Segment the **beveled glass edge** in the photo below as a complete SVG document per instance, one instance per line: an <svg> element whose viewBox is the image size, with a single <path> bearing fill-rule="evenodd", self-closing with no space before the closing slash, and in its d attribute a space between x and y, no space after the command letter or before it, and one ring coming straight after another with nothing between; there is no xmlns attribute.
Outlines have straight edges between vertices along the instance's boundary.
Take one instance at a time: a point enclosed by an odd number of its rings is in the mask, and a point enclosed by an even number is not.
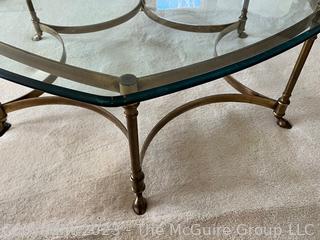
<svg viewBox="0 0 320 240"><path fill-rule="evenodd" d="M202 75L206 73L211 72L226 66L263 52L285 42L290 41L299 34L314 24L320 24L313 21L319 16L320 11L319 10L295 24L263 40L229 53L200 62L183 67L163 72L142 77L139 78L139 90L145 90L180 81L180 80ZM213 45L216 45L223 36L227 33L237 29L239 23L235 23L224 30L220 33L215 42L213 40ZM211 55L215 56L215 50L213 50Z"/></svg>
<svg viewBox="0 0 320 240"><path fill-rule="evenodd" d="M88 85L112 91L119 93L119 77L93 71L67 64L63 64L57 61L43 57L5 43L0 42L0 54L8 58L26 65L43 71L59 77L63 77L67 79ZM45 25L40 24L41 31L51 33L56 31Z"/></svg>
<svg viewBox="0 0 320 240"><path fill-rule="evenodd" d="M280 44L281 46L284 41L292 41L295 36L309 27L315 17L319 20L319 7L315 12L303 20L281 32L269 38L247 47L219 57L195 64L161 73L139 78L139 91L129 95L137 97L150 90L154 92L154 97L164 95L176 91L173 87L172 90L168 90L169 87L176 86L181 86L182 82L190 80L191 85L197 85L202 84L196 82L197 78L200 82L202 78L208 74L217 72L226 67L232 66L238 61L241 62L248 57L248 49L253 48L264 52L267 47L271 47L273 42L273 48ZM39 56L0 42L0 52L5 56L30 66L34 63L34 67L49 73L58 73L57 75L73 80L83 80L85 84L93 86L90 82L98 82L101 88L108 89L114 91L119 92L119 77L112 76L87 70L64 64ZM89 96L95 96L95 99L102 97L108 105L114 105L109 100L120 99L124 96L111 97L99 96L62 87L67 92L73 92L82 93ZM225 29L235 30L239 23L234 23ZM52 89L59 86L47 85L45 91L49 92L48 87L52 86ZM41 28L50 30L50 27L41 24ZM168 91L159 94L158 89L165 89ZM8 75L9 71L3 70L4 76ZM252 51L251 54L259 53L259 51ZM38 83L44 87L47 83ZM24 76L15 74L20 79ZM130 102L128 95L124 97ZM226 61L228 58L236 61ZM284 33L285 39L280 38ZM75 70L72 74L69 70ZM226 34L222 31L220 35ZM39 81L33 79L28 80ZM88 84L85 80L89 80ZM11 74L11 78L14 74L14 73ZM250 55L254 58L256 56ZM63 70L59 69L60 66ZM7 79L13 81L12 79Z"/></svg>
<svg viewBox="0 0 320 240"><path fill-rule="evenodd" d="M68 98L100 106L111 107L117 107L127 105L132 103L145 101L154 98L169 94L209 82L234 73L262 62L280 54L292 48L317 35L320 31L320 25L316 25L311 29L304 32L292 39L264 52L249 58L214 71L166 85L143 91L134 93L124 96L120 96L108 97L96 95L69 89L62 87L45 83L2 69L0 69L0 77L19 84L59 96Z"/></svg>
<svg viewBox="0 0 320 240"><path fill-rule="evenodd" d="M4 43L0 42L0 53L8 58L32 67L52 74L56 76L63 77L70 80L92 86L120 93L119 84L120 77L114 76L107 74L93 71L66 64L62 64L58 62L23 50ZM216 68L221 67L228 63L227 59L231 56L227 54L220 57L211 59L206 61L160 73L141 77L139 77L139 91L140 91L180 81L184 79L203 74ZM292 36L293 37L302 31L298 27L302 22L309 21L315 16L315 12L307 18L291 27L293 33ZM246 48L232 52L232 60L239 54L242 58L247 57ZM43 31L56 31L47 25L39 24L40 29ZM235 28L239 26L240 22L237 22L227 27ZM269 41L264 40L259 43L265 43ZM310 27L305 24L304 29Z"/></svg>

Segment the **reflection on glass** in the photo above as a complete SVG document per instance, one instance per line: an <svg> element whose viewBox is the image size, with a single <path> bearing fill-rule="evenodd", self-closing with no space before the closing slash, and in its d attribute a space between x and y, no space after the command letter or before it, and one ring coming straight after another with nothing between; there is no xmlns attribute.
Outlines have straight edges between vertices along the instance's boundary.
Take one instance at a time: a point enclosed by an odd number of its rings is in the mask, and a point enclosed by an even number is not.
<svg viewBox="0 0 320 240"><path fill-rule="evenodd" d="M156 4L157 10L177 9L178 8L199 8L201 4L201 0L157 0L157 6Z"/></svg>

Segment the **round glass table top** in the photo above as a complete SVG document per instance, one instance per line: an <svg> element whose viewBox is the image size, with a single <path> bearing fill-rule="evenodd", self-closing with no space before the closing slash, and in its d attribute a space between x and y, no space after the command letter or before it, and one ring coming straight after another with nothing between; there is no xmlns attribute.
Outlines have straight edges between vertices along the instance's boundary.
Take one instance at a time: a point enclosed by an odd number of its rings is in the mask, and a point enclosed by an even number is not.
<svg viewBox="0 0 320 240"><path fill-rule="evenodd" d="M317 0L242 0L119 0L115 1L97 0L59 0L55 1L45 0L28 0L22 3L18 0L0 1L1 21L0 48L0 78L53 94L102 106L119 106L154 98L205 83L242 70L279 54L305 41L320 32L320 5ZM31 41L32 35L36 33L43 38L39 41Z"/></svg>

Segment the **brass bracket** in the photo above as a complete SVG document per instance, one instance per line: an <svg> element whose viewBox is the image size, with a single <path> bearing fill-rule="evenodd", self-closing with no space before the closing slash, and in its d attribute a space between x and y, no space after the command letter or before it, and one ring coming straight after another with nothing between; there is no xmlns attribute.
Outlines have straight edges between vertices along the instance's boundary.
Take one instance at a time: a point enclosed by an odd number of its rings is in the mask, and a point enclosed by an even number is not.
<svg viewBox="0 0 320 240"><path fill-rule="evenodd" d="M129 93L134 93L138 91L138 79L135 75L129 74L125 74L120 77L119 82L120 93L124 95L131 94Z"/></svg>

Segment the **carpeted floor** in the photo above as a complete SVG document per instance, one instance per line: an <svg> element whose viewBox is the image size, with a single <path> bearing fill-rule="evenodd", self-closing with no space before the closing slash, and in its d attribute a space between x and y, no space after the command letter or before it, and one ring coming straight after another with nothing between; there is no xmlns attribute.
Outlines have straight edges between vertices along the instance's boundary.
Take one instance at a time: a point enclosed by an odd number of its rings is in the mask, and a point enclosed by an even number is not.
<svg viewBox="0 0 320 240"><path fill-rule="evenodd" d="M112 239L297 239L319 240L320 236L320 116L319 112L320 88L318 82L320 78L319 58L320 44L316 43L295 90L287 116L295 127L291 130L285 130L276 126L271 110L240 104L217 104L190 111L169 124L157 136L147 152L143 167L146 175L146 193L149 203L148 212L142 216L135 216L130 207L133 197L130 188L129 176L130 168L126 141L120 131L96 114L82 109L63 106L47 106L24 110L10 114L9 121L13 126L0 140L0 239L81 239L85 240ZM236 75L244 83L274 98L280 96L300 48L296 48L280 56ZM142 141L157 121L169 111L187 101L211 94L234 91L221 80L143 103L140 107L139 127ZM95 57L85 55L90 46L86 46L81 54L76 55L75 49L79 48L81 35L69 40L71 63L84 65L88 62L97 70L106 71L110 68L115 73L124 68L109 57L105 63L95 67ZM174 59L163 57L161 45L153 42L156 49L146 49L150 62L144 62L139 57L136 63L126 65L127 70L136 69L139 62L143 62L143 70L153 65L155 72L173 64ZM0 0L0 10L7 8L3 19L28 17L26 10L17 0ZM0 80L0 101L4 102L25 93L28 89ZM192 56L181 47L171 54L187 63L198 60L199 56ZM26 21L21 23L21 41L28 41L32 32L31 23ZM141 49L136 42L142 41L151 42L155 39L145 34L135 40L130 58ZM178 44L171 39L163 42L165 53L173 50L164 47ZM152 51L158 51L159 61L168 61L167 65L158 66ZM110 110L124 121L122 108ZM27 68L20 71L29 71L31 76L38 76L39 72ZM205 45L206 37L193 40ZM9 62L1 57L0 64L5 65ZM105 52L115 46L106 45ZM14 30L5 27L5 34ZM11 37L0 35L5 41ZM9 21L4 21L4 26L9 26ZM56 54L47 48L48 54Z"/></svg>

